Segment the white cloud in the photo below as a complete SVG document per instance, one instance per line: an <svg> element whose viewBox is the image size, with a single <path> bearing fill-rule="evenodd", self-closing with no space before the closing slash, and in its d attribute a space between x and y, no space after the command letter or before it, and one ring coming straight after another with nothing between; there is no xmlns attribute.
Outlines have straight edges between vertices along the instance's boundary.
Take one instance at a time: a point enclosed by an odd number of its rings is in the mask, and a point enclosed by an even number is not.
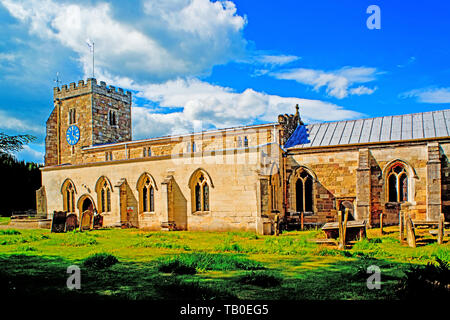
<svg viewBox="0 0 450 320"><path fill-rule="evenodd" d="M178 79L155 85L136 85L132 88L138 91L137 96L157 102L163 108L170 112L172 107L181 107L182 111L167 113L154 113L154 110L139 106L133 108L134 138L139 139L193 131L253 124L257 121L270 122L276 122L278 114L295 112L294 106L299 103L302 117L306 122L339 120L360 117L361 114L331 103L318 100L303 99L294 97L284 97L258 92L250 88L240 92L236 92L230 88L214 85L195 79Z"/></svg>
<svg viewBox="0 0 450 320"><path fill-rule="evenodd" d="M1 53L0 51L0 62L5 61L10 62L14 61L17 57L15 54L9 53Z"/></svg>
<svg viewBox="0 0 450 320"><path fill-rule="evenodd" d="M257 56L255 59L259 62L263 64L276 65L284 65L300 59L300 57L292 55L284 55L280 54L282 55L265 55Z"/></svg>
<svg viewBox="0 0 450 320"><path fill-rule="evenodd" d="M378 87L370 88L363 86L357 86L359 87L349 89L349 93L352 95L362 95L366 94L369 95L373 93L377 88Z"/></svg>
<svg viewBox="0 0 450 320"><path fill-rule="evenodd" d="M417 89L406 92L401 94L400 97L405 98L416 98L418 102L438 104L439 103L450 103L450 88L426 88L422 89Z"/></svg>
<svg viewBox="0 0 450 320"><path fill-rule="evenodd" d="M350 94L371 94L376 90L361 86L357 88L351 88L353 84L370 82L376 79L376 75L380 74L375 68L359 67L345 67L338 70L326 72L321 70L308 69L302 68L289 69L271 73L271 75L278 79L290 80L294 80L300 83L313 86L315 91L317 91L324 86L328 95L341 99L346 97Z"/></svg>
<svg viewBox="0 0 450 320"><path fill-rule="evenodd" d="M30 133L41 134L45 131L44 127L33 125L28 122L18 118L12 116L8 114L4 111L0 109L0 129L23 133Z"/></svg>
<svg viewBox="0 0 450 320"><path fill-rule="evenodd" d="M70 4L47 0L24 0L20 1L0 0L10 14L28 26L30 32L45 40L55 40L77 53L81 62L86 76L91 76L91 55L85 41L89 37L95 42L96 62L96 69L99 73L104 72L120 76L127 76L137 79L149 81L156 80L160 81L179 76L207 73L214 65L228 62L244 53L246 42L241 32L246 23L246 19L236 14L236 8L232 2L226 1L211 2L207 0L173 1L146 1L144 5L144 13L133 21L133 25L117 19L109 3L87 4Z"/></svg>
<svg viewBox="0 0 450 320"><path fill-rule="evenodd" d="M19 159L26 159L26 161L29 161L39 163L43 163L44 161L44 152L40 150L36 150L28 145L24 145L22 150L15 153L15 156ZM43 149L43 147L38 145L39 149Z"/></svg>

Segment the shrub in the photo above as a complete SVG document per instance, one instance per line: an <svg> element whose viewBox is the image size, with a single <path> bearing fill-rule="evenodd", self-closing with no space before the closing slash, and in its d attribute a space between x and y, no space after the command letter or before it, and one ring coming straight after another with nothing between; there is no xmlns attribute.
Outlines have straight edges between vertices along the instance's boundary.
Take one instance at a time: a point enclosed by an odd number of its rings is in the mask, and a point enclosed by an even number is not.
<svg viewBox="0 0 450 320"><path fill-rule="evenodd" d="M26 251L24 252L33 251L37 251L37 249L33 247L28 245L23 245L25 246L18 247L17 250L20 251Z"/></svg>
<svg viewBox="0 0 450 320"><path fill-rule="evenodd" d="M215 247L215 250L225 252L237 252L241 253L246 251L237 243L231 243L228 241L226 241L226 242L222 244Z"/></svg>
<svg viewBox="0 0 450 320"><path fill-rule="evenodd" d="M159 265L158 266L158 271L166 273L183 274L195 274L196 272L196 268L192 266L188 265L184 262L178 259L172 259L174 260L169 260L161 261Z"/></svg>
<svg viewBox="0 0 450 320"><path fill-rule="evenodd" d="M141 240L133 245L133 247L155 248L178 249L183 249L187 251L191 250L189 246L184 244L180 244L168 241L160 241L152 242L154 241Z"/></svg>
<svg viewBox="0 0 450 320"><path fill-rule="evenodd" d="M21 233L20 231L13 229L3 229L1 230L0 231L0 235L20 235Z"/></svg>
<svg viewBox="0 0 450 320"><path fill-rule="evenodd" d="M332 249L325 247L319 247L312 252L314 255L323 256L351 256L351 255L348 251L342 250Z"/></svg>
<svg viewBox="0 0 450 320"><path fill-rule="evenodd" d="M178 261L182 265L192 267L198 270L239 270L237 269L246 270L255 270L264 269L261 263L247 259L239 255L233 254L222 254L200 253L193 253L191 254L182 254L169 258L161 258L158 260L159 264L168 263L165 261Z"/></svg>
<svg viewBox="0 0 450 320"><path fill-rule="evenodd" d="M83 265L86 267L96 269L104 269L110 267L115 264L119 262L117 258L114 256L110 254L104 253L97 253L95 254L90 256L84 260Z"/></svg>
<svg viewBox="0 0 450 320"><path fill-rule="evenodd" d="M399 290L400 297L407 298L446 299L450 298L450 267L449 263L436 258L436 264L430 262L425 266L412 266L409 270L405 272L406 277L402 281Z"/></svg>
<svg viewBox="0 0 450 320"><path fill-rule="evenodd" d="M280 285L282 281L281 277L275 273L271 271L251 271L251 272L244 275L239 278L238 282L245 284L255 285L258 286L267 288L268 287L274 287Z"/></svg>

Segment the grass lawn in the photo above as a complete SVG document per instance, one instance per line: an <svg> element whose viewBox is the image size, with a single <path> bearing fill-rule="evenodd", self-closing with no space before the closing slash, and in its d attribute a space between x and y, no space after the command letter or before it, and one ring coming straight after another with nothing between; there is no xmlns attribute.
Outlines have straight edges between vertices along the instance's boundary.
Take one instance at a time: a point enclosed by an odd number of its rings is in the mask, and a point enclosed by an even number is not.
<svg viewBox="0 0 450 320"><path fill-rule="evenodd" d="M450 261L450 244L447 237L444 245L437 245L427 230L419 231L418 248L410 248L398 241L397 227L387 227L387 234L380 236L378 229L368 230L368 238L344 250L338 250L334 247L314 244L307 239L325 237L321 231L304 231L286 232L279 236L262 236L244 232L211 233L207 232L147 232L136 229L110 229L60 234L51 233L47 230L20 230L0 229L0 289L10 297L21 296L53 298L136 299L250 299L274 300L323 299L330 300L403 299L405 294L399 288L404 284L405 272L416 266L435 262L436 257L446 262ZM81 270L81 290L70 290L66 288L67 266L78 265ZM369 275L366 268L376 264L381 270L381 289L368 290L366 281ZM88 265L85 259L97 253L111 254L118 259L109 265Z"/></svg>
<svg viewBox="0 0 450 320"><path fill-rule="evenodd" d="M8 217L0 217L0 225L8 225L10 221L10 218Z"/></svg>

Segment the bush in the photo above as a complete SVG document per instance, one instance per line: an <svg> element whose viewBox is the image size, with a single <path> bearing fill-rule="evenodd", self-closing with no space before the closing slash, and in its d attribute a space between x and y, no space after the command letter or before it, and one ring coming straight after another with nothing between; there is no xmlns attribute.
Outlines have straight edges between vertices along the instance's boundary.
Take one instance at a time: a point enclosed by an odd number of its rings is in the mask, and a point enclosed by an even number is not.
<svg viewBox="0 0 450 320"><path fill-rule="evenodd" d="M233 254L221 254L199 253L193 253L191 254L182 254L169 258L160 258L158 261L159 265L168 263L169 262L178 261L181 265L191 267L197 270L255 270L264 269L264 267L258 262L247 259L239 255Z"/></svg>
<svg viewBox="0 0 450 320"><path fill-rule="evenodd" d="M83 265L86 267L96 269L104 269L110 267L115 264L119 262L117 258L114 256L110 254L104 253L97 253L95 254L90 256L84 260Z"/></svg>
<svg viewBox="0 0 450 320"><path fill-rule="evenodd" d="M239 278L238 282L245 284L248 284L267 288L268 287L273 287L277 286L281 284L282 280L280 276L271 271L250 271L252 272L246 274Z"/></svg>
<svg viewBox="0 0 450 320"><path fill-rule="evenodd" d="M161 261L159 265L158 266L158 271L166 273L183 274L195 274L196 272L196 268L192 266L185 264L184 262L177 259L175 259L171 260Z"/></svg>
<svg viewBox="0 0 450 320"><path fill-rule="evenodd" d="M231 243L228 241L226 241L226 242L222 244L215 247L216 252L217 251L228 252L236 252L241 253L246 251L237 243Z"/></svg>
<svg viewBox="0 0 450 320"><path fill-rule="evenodd" d="M3 229L1 230L0 231L0 235L20 235L21 233L20 231L13 229Z"/></svg>
<svg viewBox="0 0 450 320"><path fill-rule="evenodd" d="M140 240L140 241L134 244L133 247L154 248L176 249L182 249L186 251L187 251L191 250L189 246L184 244L180 244L168 241L156 241L156 242L144 240Z"/></svg>
<svg viewBox="0 0 450 320"><path fill-rule="evenodd" d="M408 299L414 298L427 299L444 299L448 300L450 297L450 267L449 263L437 258L436 259L437 264L429 262L426 266L414 266L405 272L406 276L402 281L400 285L399 291L400 297Z"/></svg>

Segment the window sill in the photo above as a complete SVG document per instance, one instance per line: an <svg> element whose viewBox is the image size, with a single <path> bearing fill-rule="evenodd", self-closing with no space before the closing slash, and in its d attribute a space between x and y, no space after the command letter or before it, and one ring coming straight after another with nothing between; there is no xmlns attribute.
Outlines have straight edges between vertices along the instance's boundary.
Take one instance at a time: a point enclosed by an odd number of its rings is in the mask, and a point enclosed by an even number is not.
<svg viewBox="0 0 450 320"><path fill-rule="evenodd" d="M211 211L196 211L192 213L193 215L202 216L207 215L211 213Z"/></svg>

